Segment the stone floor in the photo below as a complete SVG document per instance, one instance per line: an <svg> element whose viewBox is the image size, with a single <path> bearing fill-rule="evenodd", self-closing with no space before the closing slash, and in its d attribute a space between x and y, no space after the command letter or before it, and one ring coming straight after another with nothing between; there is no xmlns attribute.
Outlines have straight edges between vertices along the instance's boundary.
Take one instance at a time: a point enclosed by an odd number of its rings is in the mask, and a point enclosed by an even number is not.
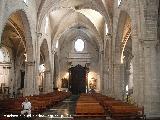
<svg viewBox="0 0 160 120"><path fill-rule="evenodd" d="M43 113L36 118L35 120L73 120L73 116L75 113L75 105L78 98L78 96L76 95L72 95L70 98L66 99L62 102L48 110ZM100 118L85 118L87 119L82 118L80 119L75 119L78 120L103 120Z"/></svg>
<svg viewBox="0 0 160 120"><path fill-rule="evenodd" d="M69 97L71 98L66 99L62 102L48 110L43 113L36 118L35 120L72 120L73 118L74 113L75 109L75 106L78 96L72 95L74 96Z"/></svg>

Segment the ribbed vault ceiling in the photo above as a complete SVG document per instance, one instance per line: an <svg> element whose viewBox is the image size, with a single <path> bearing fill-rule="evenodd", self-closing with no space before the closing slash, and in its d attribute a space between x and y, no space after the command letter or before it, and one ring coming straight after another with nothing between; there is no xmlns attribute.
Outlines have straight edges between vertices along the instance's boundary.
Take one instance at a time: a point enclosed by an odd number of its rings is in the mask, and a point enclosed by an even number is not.
<svg viewBox="0 0 160 120"><path fill-rule="evenodd" d="M14 53L12 53L16 56L20 56L21 54L26 52L26 43L24 35L24 28L21 16L21 12L20 11L16 11L18 12L13 13L8 20L4 28L2 38L2 45L9 48L13 50Z"/></svg>
<svg viewBox="0 0 160 120"><path fill-rule="evenodd" d="M76 31L76 29L82 29L84 33L88 31L88 30L93 34L95 38L100 38L96 40L98 40L102 39L103 40L105 33L104 28L107 23L109 27L110 25L112 20L111 19L112 14L113 0L44 0L43 3L36 3L40 5L39 6L38 16L40 27L42 24L42 22L44 22L46 17L49 17L49 25L51 32L51 39L56 42L61 36L62 35L64 36L65 34L63 33L67 33L66 35L70 32L68 31L72 30L73 33L73 29L70 29L71 28L74 27ZM81 31L80 33L77 35L81 35ZM101 42L102 44L102 41L99 41L99 43ZM83 29L81 28L85 28L87 29Z"/></svg>

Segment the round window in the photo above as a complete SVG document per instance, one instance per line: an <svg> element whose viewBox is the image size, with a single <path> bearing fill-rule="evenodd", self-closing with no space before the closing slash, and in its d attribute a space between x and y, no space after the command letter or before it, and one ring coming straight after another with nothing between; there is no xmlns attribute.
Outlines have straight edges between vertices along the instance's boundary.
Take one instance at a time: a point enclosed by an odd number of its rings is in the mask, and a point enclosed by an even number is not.
<svg viewBox="0 0 160 120"><path fill-rule="evenodd" d="M84 41L81 39L77 39L75 42L75 50L79 52L83 51L84 47Z"/></svg>

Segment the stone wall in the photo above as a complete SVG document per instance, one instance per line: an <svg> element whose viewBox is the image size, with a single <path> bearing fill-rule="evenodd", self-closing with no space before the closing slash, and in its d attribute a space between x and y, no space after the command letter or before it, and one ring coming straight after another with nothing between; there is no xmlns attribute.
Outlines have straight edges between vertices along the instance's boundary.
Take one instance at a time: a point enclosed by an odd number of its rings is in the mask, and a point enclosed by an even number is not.
<svg viewBox="0 0 160 120"><path fill-rule="evenodd" d="M124 22L118 20L121 11L125 11L130 16L131 20L131 34L132 44L133 64L133 92L134 100L137 104L145 107L145 112L148 117L152 117L159 116L159 108L160 110L159 103L159 92L157 88L159 88L159 78L157 72L159 70L157 66L158 63L157 58L159 58L158 53L158 51L156 51L157 41L157 12L158 8L157 7L157 1L155 0L154 2L148 1L139 0L135 1L127 0L122 0L120 6L117 6L117 2L115 2L114 7L115 15L114 13L113 22L113 47L114 47L118 46L117 41L121 41L121 39L116 36L117 30L118 23ZM116 81L120 80L119 81L123 80L121 73L116 70L121 69L118 67L119 68L115 68L116 74L113 75L113 80ZM115 64L117 64L117 53L121 53L115 48L113 48L112 53L116 55L114 58ZM116 88L121 85L116 84L115 87Z"/></svg>

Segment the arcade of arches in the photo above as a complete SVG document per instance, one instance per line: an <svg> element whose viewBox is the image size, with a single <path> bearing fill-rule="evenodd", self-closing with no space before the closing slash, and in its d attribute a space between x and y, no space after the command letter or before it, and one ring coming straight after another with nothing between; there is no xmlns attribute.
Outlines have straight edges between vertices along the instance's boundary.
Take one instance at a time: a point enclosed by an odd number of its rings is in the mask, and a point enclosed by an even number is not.
<svg viewBox="0 0 160 120"><path fill-rule="evenodd" d="M130 102L144 107L145 113L148 117L160 117L160 42L159 44L160 36L159 26L160 24L160 5L159 0L0 0L0 99L4 99L21 96L36 95L52 92L56 89L63 91L70 91L74 94L79 94L83 92L87 92L93 89L97 92L119 99L124 100L129 97Z"/></svg>

